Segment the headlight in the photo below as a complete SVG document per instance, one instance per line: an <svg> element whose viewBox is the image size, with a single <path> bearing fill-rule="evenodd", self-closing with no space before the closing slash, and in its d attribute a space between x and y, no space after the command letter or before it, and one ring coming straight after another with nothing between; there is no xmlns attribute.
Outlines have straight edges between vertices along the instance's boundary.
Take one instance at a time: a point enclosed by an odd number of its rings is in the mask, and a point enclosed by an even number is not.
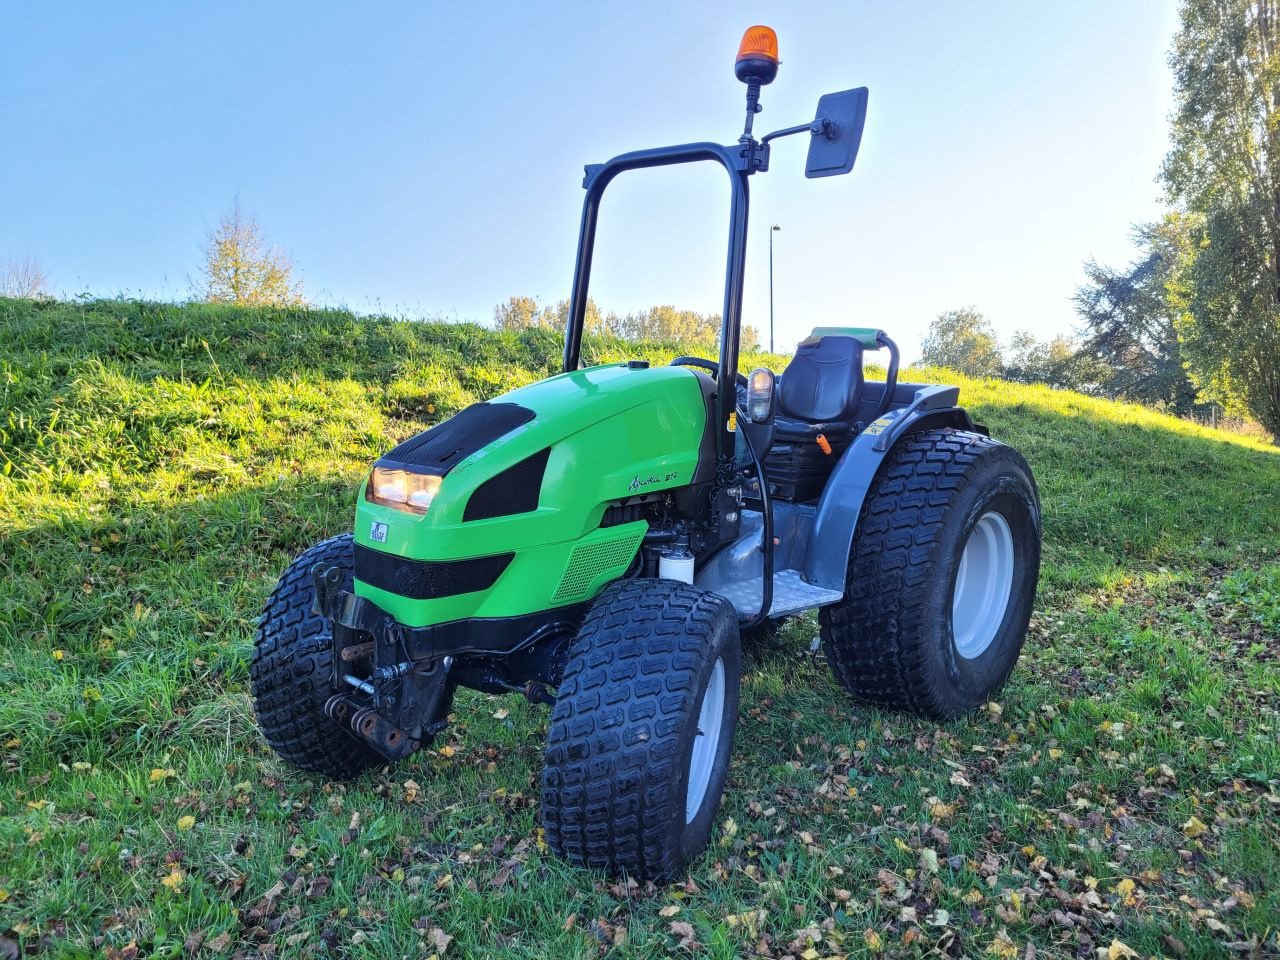
<svg viewBox="0 0 1280 960"><path fill-rule="evenodd" d="M365 495L367 501L402 510L422 514L427 512L441 484L442 477L417 473L401 469L375 466L369 479Z"/></svg>
<svg viewBox="0 0 1280 960"><path fill-rule="evenodd" d="M775 378L773 372L765 368L754 369L748 378L747 399L747 413L753 423L763 423L768 421L773 410Z"/></svg>

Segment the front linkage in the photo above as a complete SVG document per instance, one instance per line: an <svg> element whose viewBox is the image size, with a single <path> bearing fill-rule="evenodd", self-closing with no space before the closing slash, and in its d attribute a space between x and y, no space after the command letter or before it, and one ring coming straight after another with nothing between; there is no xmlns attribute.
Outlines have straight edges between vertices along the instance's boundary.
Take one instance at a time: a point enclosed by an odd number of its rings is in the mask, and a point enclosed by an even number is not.
<svg viewBox="0 0 1280 960"><path fill-rule="evenodd" d="M314 612L326 619L331 625L333 654L332 688L340 691L327 700L324 713L388 760L398 760L416 751L444 727L455 685L450 673L455 658L447 655L428 660L412 660L403 627L376 606L344 589L344 571L333 565L317 564L312 570L315 592ZM355 674L363 666L369 677L364 680ZM363 704L353 697L357 694L369 701Z"/></svg>
<svg viewBox="0 0 1280 960"><path fill-rule="evenodd" d="M584 604L558 611L559 617L549 621L545 613L500 619L471 619L419 628L405 626L368 599L346 590L344 570L322 562L310 570L314 586L313 612L328 622L332 635L332 688L340 691L326 701L325 714L388 760L399 760L423 746L445 727L454 692L460 683L493 693L520 692L533 703L554 704L555 696L548 688L558 681L564 644L575 632Z"/></svg>

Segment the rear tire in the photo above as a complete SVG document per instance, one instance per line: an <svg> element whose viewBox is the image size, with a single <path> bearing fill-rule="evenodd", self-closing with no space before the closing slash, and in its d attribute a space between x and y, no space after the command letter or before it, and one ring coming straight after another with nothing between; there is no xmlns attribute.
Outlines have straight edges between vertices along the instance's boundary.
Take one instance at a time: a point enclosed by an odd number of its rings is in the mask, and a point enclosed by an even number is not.
<svg viewBox="0 0 1280 960"><path fill-rule="evenodd" d="M345 589L351 589L353 577L353 547L350 533L320 542L302 553L287 569L268 600L259 625L251 668L252 695L259 728L274 751L289 764L335 779L350 779L386 760L323 713L326 700L335 692L331 684L333 663L332 634L328 620L312 610L315 594L311 570L319 563L340 567L346 575Z"/></svg>
<svg viewBox="0 0 1280 960"><path fill-rule="evenodd" d="M737 717L741 664L736 612L724 598L676 581L637 579L611 583L596 600L569 651L548 736L542 785L542 819L548 844L555 853L574 864L644 880L674 877L707 845L722 795Z"/></svg>
<svg viewBox="0 0 1280 960"><path fill-rule="evenodd" d="M976 433L941 428L907 436L896 444L879 471L858 518L843 602L823 608L819 615L825 654L839 682L858 700L940 719L964 715L982 704L1006 682L1018 659L1030 618L1039 574L1041 523L1038 495L1029 466L1016 450Z"/></svg>

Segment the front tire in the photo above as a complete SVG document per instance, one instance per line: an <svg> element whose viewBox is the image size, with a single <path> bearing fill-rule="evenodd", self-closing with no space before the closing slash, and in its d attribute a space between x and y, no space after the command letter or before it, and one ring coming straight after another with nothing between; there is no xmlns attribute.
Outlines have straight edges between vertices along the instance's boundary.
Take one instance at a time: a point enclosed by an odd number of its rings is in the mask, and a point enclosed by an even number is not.
<svg viewBox="0 0 1280 960"><path fill-rule="evenodd" d="M741 663L736 611L724 598L676 581L637 579L611 583L596 600L569 651L548 736L542 785L542 819L548 844L555 853L574 864L645 880L674 877L706 847L721 800L737 718Z"/></svg>
<svg viewBox="0 0 1280 960"><path fill-rule="evenodd" d="M825 654L838 680L857 700L943 720L965 714L980 706L1006 682L1020 654L1032 611L1040 565L1041 523L1038 495L1029 466L1016 450L977 433L939 428L900 439L884 462L863 505L856 530L843 602L821 609L820 622Z"/></svg>
<svg viewBox="0 0 1280 960"><path fill-rule="evenodd" d="M267 742L280 757L292 765L334 779L350 779L385 760L329 718L324 711L325 702L332 695L333 641L329 622L311 608L316 597L311 569L321 563L341 568L346 576L345 588L350 590L353 582L353 541L349 533L320 542L302 553L286 570L268 600L259 625L251 667L252 693L258 724Z"/></svg>

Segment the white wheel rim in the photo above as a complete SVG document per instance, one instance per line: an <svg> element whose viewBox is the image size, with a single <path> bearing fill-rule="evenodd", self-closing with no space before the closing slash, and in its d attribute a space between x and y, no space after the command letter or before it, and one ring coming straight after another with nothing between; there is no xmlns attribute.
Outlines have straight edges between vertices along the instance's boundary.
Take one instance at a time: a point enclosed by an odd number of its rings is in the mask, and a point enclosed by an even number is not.
<svg viewBox="0 0 1280 960"><path fill-rule="evenodd" d="M725 671L722 658L717 658L703 695L698 717L697 729L690 759L686 798L686 824L692 822L701 808L709 785L719 747L722 728L725 696Z"/></svg>
<svg viewBox="0 0 1280 960"><path fill-rule="evenodd" d="M966 541L956 576L952 606L952 631L956 652L961 658L974 659L982 655L994 640L1002 623L1012 590L1014 566L1014 544L1009 524L1000 513L989 511L981 516Z"/></svg>

